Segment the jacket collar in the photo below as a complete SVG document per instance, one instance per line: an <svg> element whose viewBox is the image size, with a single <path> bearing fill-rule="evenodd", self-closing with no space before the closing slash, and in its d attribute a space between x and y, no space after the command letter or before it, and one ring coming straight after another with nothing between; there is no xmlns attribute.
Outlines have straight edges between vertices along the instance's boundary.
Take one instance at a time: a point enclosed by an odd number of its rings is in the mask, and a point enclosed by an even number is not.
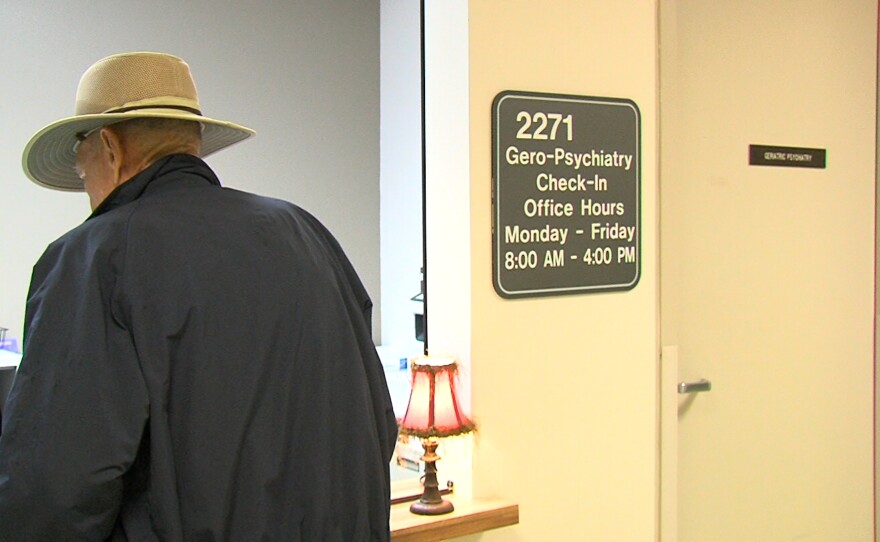
<svg viewBox="0 0 880 542"><path fill-rule="evenodd" d="M153 186L159 186L163 180L174 182L181 177L200 179L210 184L221 186L220 182L216 175L203 160L195 156L187 154L174 154L160 158L148 167L114 189L92 213L89 219L108 212L138 199Z"/></svg>

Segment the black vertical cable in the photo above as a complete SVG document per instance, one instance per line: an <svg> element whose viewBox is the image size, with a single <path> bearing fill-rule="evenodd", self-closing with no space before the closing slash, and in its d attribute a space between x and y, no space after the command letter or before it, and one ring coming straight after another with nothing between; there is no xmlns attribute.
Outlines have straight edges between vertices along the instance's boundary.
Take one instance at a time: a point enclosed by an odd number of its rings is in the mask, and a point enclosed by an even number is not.
<svg viewBox="0 0 880 542"><path fill-rule="evenodd" d="M428 308L427 283L427 223L426 214L427 210L426 203L426 151L425 74L425 0L420 0L420 64L421 92L421 146L422 174L421 178L422 208L422 279L421 283L423 304L424 355L428 355Z"/></svg>

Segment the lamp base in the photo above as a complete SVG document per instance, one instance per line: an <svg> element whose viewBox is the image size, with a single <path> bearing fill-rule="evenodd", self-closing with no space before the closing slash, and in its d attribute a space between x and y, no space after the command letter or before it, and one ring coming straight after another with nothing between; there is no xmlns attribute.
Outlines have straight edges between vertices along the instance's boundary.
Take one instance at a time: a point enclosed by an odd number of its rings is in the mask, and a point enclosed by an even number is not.
<svg viewBox="0 0 880 542"><path fill-rule="evenodd" d="M422 515L440 515L452 512L454 509L452 502L440 498L440 502L434 503L428 502L424 502L421 500L415 502L411 505L410 510L412 513Z"/></svg>
<svg viewBox="0 0 880 542"><path fill-rule="evenodd" d="M436 463L440 458L436 453L438 442L432 438L426 438L421 441L425 451L421 459L425 462L424 491L420 499L411 505L410 510L413 513L423 515L439 515L449 513L454 510L453 504L441 497L438 487Z"/></svg>

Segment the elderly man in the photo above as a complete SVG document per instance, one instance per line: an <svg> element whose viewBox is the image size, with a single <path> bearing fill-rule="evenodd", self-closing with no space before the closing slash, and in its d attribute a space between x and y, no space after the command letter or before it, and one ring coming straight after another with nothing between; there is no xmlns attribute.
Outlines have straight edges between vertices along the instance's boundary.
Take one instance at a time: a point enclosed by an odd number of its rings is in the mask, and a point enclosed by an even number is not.
<svg viewBox="0 0 880 542"><path fill-rule="evenodd" d="M24 172L36 183L61 190L86 190L93 210L88 219L49 246L34 269L26 310L24 356L10 396L0 444L0 540L42 541L69 540L387 540L389 536L389 464L397 429L382 368L371 340L371 300L339 245L317 219L292 204L221 187L217 177L200 158L254 134L248 128L202 116L189 67L178 57L155 53L129 53L101 59L82 76L77 94L75 116L50 124L33 137L24 150Z"/></svg>

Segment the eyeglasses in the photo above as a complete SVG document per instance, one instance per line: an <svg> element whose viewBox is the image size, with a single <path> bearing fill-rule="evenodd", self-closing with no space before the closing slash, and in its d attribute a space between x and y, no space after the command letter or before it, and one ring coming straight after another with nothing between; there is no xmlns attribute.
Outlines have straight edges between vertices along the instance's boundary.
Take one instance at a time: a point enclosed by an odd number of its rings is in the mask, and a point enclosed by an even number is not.
<svg viewBox="0 0 880 542"><path fill-rule="evenodd" d="M73 152L76 153L81 143L87 139L90 135L96 131L97 131L102 127L97 127L87 131L75 133L74 136L76 139L73 146Z"/></svg>

